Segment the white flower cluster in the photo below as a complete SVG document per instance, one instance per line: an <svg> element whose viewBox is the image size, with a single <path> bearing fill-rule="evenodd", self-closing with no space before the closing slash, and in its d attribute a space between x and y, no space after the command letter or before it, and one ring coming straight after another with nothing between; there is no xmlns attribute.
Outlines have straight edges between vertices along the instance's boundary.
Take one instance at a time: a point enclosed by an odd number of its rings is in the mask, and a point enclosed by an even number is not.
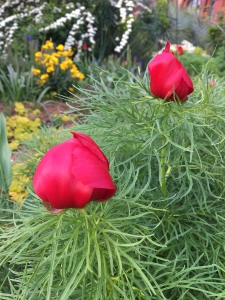
<svg viewBox="0 0 225 300"><path fill-rule="evenodd" d="M33 8L29 10L28 9L24 9L23 12L17 14L16 17L19 18L25 18L25 17L34 15L34 18L33 19L36 24L40 21L43 14L43 11L45 7L47 4L45 1L41 6Z"/></svg>
<svg viewBox="0 0 225 300"><path fill-rule="evenodd" d="M41 30L38 31L44 31L46 32L52 29L56 29L60 27L64 27L66 22L69 20L76 19L80 19L81 15L81 10L79 9L75 9L70 13L66 13L66 15L65 16L58 19L56 21L49 25L45 27L39 29Z"/></svg>
<svg viewBox="0 0 225 300"><path fill-rule="evenodd" d="M33 21L34 19L35 24L38 24L40 21L42 17L43 13L43 11L45 7L48 4L45 2L39 7L34 8L28 13L24 15L26 16L35 14L33 15L35 15Z"/></svg>
<svg viewBox="0 0 225 300"><path fill-rule="evenodd" d="M77 60L79 60L80 55L82 51L82 47L84 43L84 41L88 39L90 44L95 44L94 36L95 36L97 29L97 28L93 26L95 20L92 14L88 11L87 12L85 6L80 6L80 7L74 10L70 13L65 13L67 14L63 17L55 21L55 22L44 28L41 28L40 31L47 31L51 29L57 29L57 28L65 26L65 23L70 20L74 22L69 34L65 43L65 49L67 49L72 48L75 44L77 47L77 54L75 58ZM76 34L79 34L80 39L78 41L75 37ZM93 50L90 46L87 50L91 51ZM71 7L71 4L68 6ZM85 29L85 33L83 33L84 31Z"/></svg>
<svg viewBox="0 0 225 300"><path fill-rule="evenodd" d="M88 44L90 48L84 50L92 51L92 47L95 43L95 36L98 29L94 26L95 22L95 18L88 9L87 9L78 2L70 2L65 4L65 0L64 2L67 13L52 23L40 29L40 32L46 33L50 30L64 27L68 21L72 23L72 27L69 32L65 45L65 49L71 48L76 45L77 49L77 54L76 58L78 59L82 51L84 44ZM41 22L43 15L44 8L49 3L45 2L41 5L37 5L41 0L27 0L23 1L19 0L11 0L6 2L0 6L0 52L6 53L8 46L12 43L15 30L18 30L18 22L19 20L31 15L36 25ZM122 36L116 38L117 45L113 51L120 53L125 46L127 45L130 34L132 31L132 25L134 21L134 9L136 5L151 12L151 10L146 6L142 4L140 0L108 0L112 6L118 8L120 21L119 20L118 25L125 24L126 29ZM11 9L16 7L17 13L4 19L3 17L7 9ZM61 12L61 8L54 7L54 11Z"/></svg>
<svg viewBox="0 0 225 300"><path fill-rule="evenodd" d="M93 45L95 44L95 42L94 37L97 31L97 28L93 26L94 22L94 18L91 13L87 11L83 11L83 13L82 18L75 23L70 31L67 39L65 44L65 48L71 48L72 45L75 44L77 45L77 53L74 60L78 61L80 60L80 56L82 51L82 47L84 44L85 39L89 39L89 43ZM85 24L87 29L86 28L86 32L82 34L82 29L81 31L80 25L82 25ZM80 33L80 39L78 40L75 39L75 35L76 33ZM87 49L92 52L92 50L91 46Z"/></svg>
<svg viewBox="0 0 225 300"><path fill-rule="evenodd" d="M0 8L0 52L2 53L3 57L6 57L7 51L8 48L13 41L13 37L15 32L18 28L18 20L28 16L34 15L33 21L37 24L40 20L41 18L43 13L42 12L44 8L47 3L45 1L41 6L32 8L29 10L25 7L24 3L19 0L13 0L15 1L5 2ZM18 13L10 16L4 19L3 18L4 13L7 8L13 8L15 5ZM40 0L28 0L27 3L32 2L33 4L37 4Z"/></svg>
<svg viewBox="0 0 225 300"><path fill-rule="evenodd" d="M1 4L0 9L0 21L4 20L3 19L3 16L7 8L12 8L16 7L16 10L19 12L23 11L27 11L26 7L25 9L25 4L20 0L16 0L12 1L7 1L3 4ZM35 6L41 1L39 0L27 0L26 2L27 4L31 3L35 5Z"/></svg>
<svg viewBox="0 0 225 300"><path fill-rule="evenodd" d="M134 7L135 5L133 1L129 0L119 0L115 6L115 7L119 8L120 11L121 23L125 23L126 25L126 30L123 34L121 39L119 45L115 47L114 51L120 53L123 48L127 45L130 33L132 32L132 24L134 21L134 17L133 13Z"/></svg>
<svg viewBox="0 0 225 300"><path fill-rule="evenodd" d="M2 17L5 12L5 11L7 8L11 8L20 3L20 2L19 0L16 0L12 1L7 1L3 4L0 6L0 22L3 18Z"/></svg>
<svg viewBox="0 0 225 300"><path fill-rule="evenodd" d="M2 52L3 56L5 56L8 45L12 43L13 39L13 36L15 31L18 27L17 21L15 16L10 16L4 20L1 20L0 23L0 51Z"/></svg>
<svg viewBox="0 0 225 300"><path fill-rule="evenodd" d="M189 53L194 53L194 52L196 48L193 44L186 40L183 40L181 43L181 45L183 49L184 50ZM175 52L176 50L177 52L177 45L175 44L171 44L170 49L170 50Z"/></svg>

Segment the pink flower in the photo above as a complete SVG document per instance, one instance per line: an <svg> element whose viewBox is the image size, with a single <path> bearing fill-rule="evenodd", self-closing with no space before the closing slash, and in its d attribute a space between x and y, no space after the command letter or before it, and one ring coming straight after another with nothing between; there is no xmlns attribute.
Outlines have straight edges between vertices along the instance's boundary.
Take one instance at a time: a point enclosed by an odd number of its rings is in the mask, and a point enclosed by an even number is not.
<svg viewBox="0 0 225 300"><path fill-rule="evenodd" d="M48 151L41 160L35 172L33 180L33 185L35 193L41 198L45 206L51 209L52 208L59 210L66 208L82 208L91 201L104 201L110 198L115 194L116 188L109 173L109 163L106 157L95 142L88 136L82 133L72 132L74 137L62 143L55 146Z"/></svg>
<svg viewBox="0 0 225 300"><path fill-rule="evenodd" d="M188 100L188 95L194 91L193 84L186 70L178 59L170 51L170 44L171 43L167 42L166 46L162 53L157 55L150 61L148 65L148 69L150 76L150 91L154 96L162 99L166 99L170 100L175 101L179 98L183 102Z"/></svg>
<svg viewBox="0 0 225 300"><path fill-rule="evenodd" d="M213 80L210 80L209 83L210 87L217 85L215 84L217 83Z"/></svg>

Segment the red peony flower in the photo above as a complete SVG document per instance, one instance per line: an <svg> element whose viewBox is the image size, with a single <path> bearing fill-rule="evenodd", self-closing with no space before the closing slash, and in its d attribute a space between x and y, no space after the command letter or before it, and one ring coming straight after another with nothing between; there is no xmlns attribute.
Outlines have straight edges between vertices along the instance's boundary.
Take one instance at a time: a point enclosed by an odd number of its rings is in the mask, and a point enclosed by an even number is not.
<svg viewBox="0 0 225 300"><path fill-rule="evenodd" d="M77 133L72 132L74 137L62 143L55 146L48 151L41 160L35 172L33 180L33 185L35 193L41 198L46 207L60 210L66 208L82 208L91 201L104 201L110 198L115 194L116 188L109 173L109 163L106 157L95 142L88 136L84 134L76 132Z"/></svg>
<svg viewBox="0 0 225 300"><path fill-rule="evenodd" d="M177 97L183 102L189 98L187 96L192 93L194 89L193 84L186 70L178 59L170 51L170 44L171 43L167 42L166 46L162 53L157 55L150 61L148 65L148 69L150 76L150 90L152 94L156 97L169 100L176 101Z"/></svg>
<svg viewBox="0 0 225 300"><path fill-rule="evenodd" d="M178 55L182 55L184 52L184 50L182 46L180 45L176 45L177 47L177 51Z"/></svg>

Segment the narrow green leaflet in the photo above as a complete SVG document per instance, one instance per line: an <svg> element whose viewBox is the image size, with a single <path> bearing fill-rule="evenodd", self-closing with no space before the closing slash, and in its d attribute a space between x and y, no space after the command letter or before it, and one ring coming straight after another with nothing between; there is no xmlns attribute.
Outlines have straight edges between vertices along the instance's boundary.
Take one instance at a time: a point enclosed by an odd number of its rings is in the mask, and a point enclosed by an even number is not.
<svg viewBox="0 0 225 300"><path fill-rule="evenodd" d="M10 150L7 138L6 129L6 122L3 113L0 113L0 189L7 191L9 186L10 186L12 178L11 158L11 150Z"/></svg>

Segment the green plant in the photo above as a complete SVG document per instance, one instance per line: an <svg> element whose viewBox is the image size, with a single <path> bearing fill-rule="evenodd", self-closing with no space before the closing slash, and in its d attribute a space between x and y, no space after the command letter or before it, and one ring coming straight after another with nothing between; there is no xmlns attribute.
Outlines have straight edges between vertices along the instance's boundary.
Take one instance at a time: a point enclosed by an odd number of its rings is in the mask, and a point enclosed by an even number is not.
<svg viewBox="0 0 225 300"><path fill-rule="evenodd" d="M129 40L129 44L131 49L132 56L137 56L138 61L142 61L143 65L147 65L152 56L152 51L158 51L158 41L166 36L166 32L171 30L171 23L169 18L167 14L168 6L168 1L161 0L156 2L156 5L148 8L148 3L146 3L147 9L140 10L140 11L135 20L133 24L133 29L130 36Z"/></svg>
<svg viewBox="0 0 225 300"><path fill-rule="evenodd" d="M218 22L207 27L207 33L206 40L208 44L210 51L212 52L216 50L221 47L223 47L225 46L224 41L224 37L225 21L223 13L222 15L217 16Z"/></svg>
<svg viewBox="0 0 225 300"><path fill-rule="evenodd" d="M190 75L193 76L201 73L205 66L206 64L208 69L211 73L217 74L216 75L224 78L225 74L224 51L223 48L220 48L217 53L214 57L201 56L201 55L194 53L185 53L182 55L178 57L181 62L185 67Z"/></svg>
<svg viewBox="0 0 225 300"><path fill-rule="evenodd" d="M224 77L225 75L225 49L224 47L220 47L217 51L213 58L213 60L209 62L208 66L210 70L221 77Z"/></svg>
<svg viewBox="0 0 225 300"><path fill-rule="evenodd" d="M168 102L153 98L149 92L149 77L137 78L128 72L126 79L114 80L114 74L107 72L103 74L112 78L112 86L108 88L104 82L92 79L92 88L80 89L81 96L66 100L76 104L76 109L71 104L71 114L79 115L78 121L74 123L74 129L79 132L84 132L96 140L110 161L110 172L118 188L116 195L104 204L91 203L85 210L65 210L59 215L53 215L44 210L41 202L30 189L30 193L21 209L12 208L13 217L5 219L0 236L0 265L3 276L1 287L2 298L33 299L47 300L54 299L93 299L166 300L183 299L223 299L225 280L225 255L224 250L225 226L224 215L225 203L224 174L225 170L224 151L225 94L223 79L218 79L215 86L209 87L210 76L204 68L194 82L195 91L186 103ZM55 135L47 128L42 138L35 137L27 143L30 149L36 149L34 155L28 154L31 159L26 161L31 178L41 156L51 147L61 141L67 139L68 130ZM162 194L162 170L164 170L167 195Z"/></svg>
<svg viewBox="0 0 225 300"><path fill-rule="evenodd" d="M8 189L11 183L12 177L11 158L11 151L8 144L6 128L6 123L4 115L1 112L0 117L0 191L8 192Z"/></svg>
<svg viewBox="0 0 225 300"><path fill-rule="evenodd" d="M201 73L202 69L204 66L210 59L209 57L201 56L194 53L186 53L186 52L182 55L181 55L178 57L181 62L185 67L190 75L193 76Z"/></svg>
<svg viewBox="0 0 225 300"><path fill-rule="evenodd" d="M0 71L1 88L1 92L3 95L6 94L9 96L10 101L15 102L19 100L20 100L20 96L23 88L24 88L25 84L25 78L24 76L20 76L12 67L10 64L7 68L8 70L8 74L7 74L1 70Z"/></svg>
<svg viewBox="0 0 225 300"><path fill-rule="evenodd" d="M13 69L12 65L7 65L7 73L0 68L0 92L3 102L8 103L12 103L20 101L31 101L36 102L34 101L40 102L46 93L50 89L48 88L42 89L35 84L35 80L31 69L25 72L21 72L17 65L17 69Z"/></svg>
<svg viewBox="0 0 225 300"><path fill-rule="evenodd" d="M79 69L86 75L84 82L80 82L77 92L79 91L79 87L83 87L89 85L90 87L96 80L103 81L107 87L111 87L114 85L114 81L120 81L121 79L125 80L130 78L127 71L129 71L136 76L143 76L142 62L138 61L136 57L132 58L130 50L128 46L126 50L119 56L115 55L111 55L102 61L92 60L87 60L81 61L78 65ZM107 76L109 72L112 76Z"/></svg>
<svg viewBox="0 0 225 300"><path fill-rule="evenodd" d="M201 47L197 46L196 47L194 51L194 54L197 55L202 55L203 53L203 49Z"/></svg>

